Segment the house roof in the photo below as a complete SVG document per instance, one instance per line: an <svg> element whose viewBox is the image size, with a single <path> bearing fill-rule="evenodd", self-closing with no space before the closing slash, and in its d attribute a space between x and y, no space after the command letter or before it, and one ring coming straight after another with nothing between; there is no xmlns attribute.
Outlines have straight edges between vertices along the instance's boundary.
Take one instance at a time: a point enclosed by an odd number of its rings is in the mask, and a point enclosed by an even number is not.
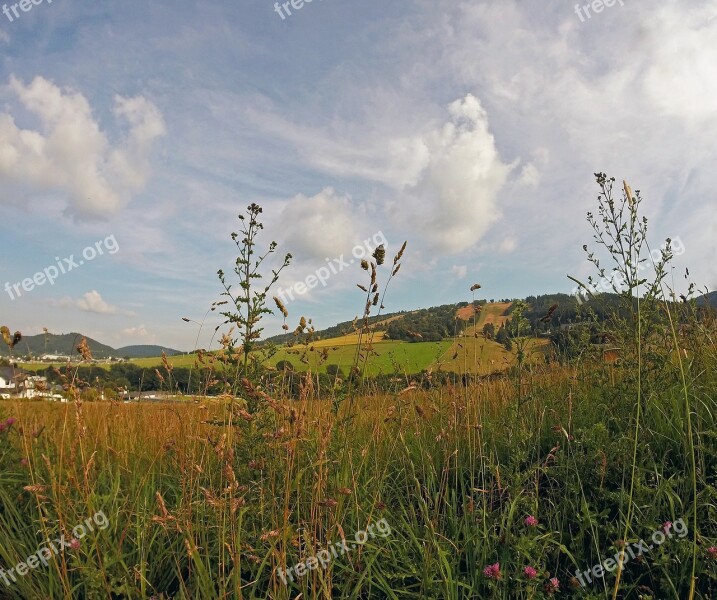
<svg viewBox="0 0 717 600"><path fill-rule="evenodd" d="M7 381L13 381L27 374L24 370L12 366L4 365L0 365L0 376Z"/></svg>

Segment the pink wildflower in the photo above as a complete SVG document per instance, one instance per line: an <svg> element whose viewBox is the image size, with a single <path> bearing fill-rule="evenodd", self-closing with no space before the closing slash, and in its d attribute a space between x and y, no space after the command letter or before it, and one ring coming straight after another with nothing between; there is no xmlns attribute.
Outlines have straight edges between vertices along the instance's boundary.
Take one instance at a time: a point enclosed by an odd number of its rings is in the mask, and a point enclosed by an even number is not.
<svg viewBox="0 0 717 600"><path fill-rule="evenodd" d="M524 576L528 579L530 580L534 579L537 575L538 573L536 569L531 566L526 566L523 571Z"/></svg>
<svg viewBox="0 0 717 600"><path fill-rule="evenodd" d="M531 527L535 527L538 525L538 521L536 517L532 515L529 515L524 521L526 526Z"/></svg>
<svg viewBox="0 0 717 600"><path fill-rule="evenodd" d="M713 546L712 546L707 549L707 553L710 559L715 560L713 559L717 559L717 547Z"/></svg>
<svg viewBox="0 0 717 600"><path fill-rule="evenodd" d="M551 595L559 591L559 581L557 577L552 577L546 584L545 588L547 593Z"/></svg>
<svg viewBox="0 0 717 600"><path fill-rule="evenodd" d="M497 580L501 578L500 565L498 562L494 564L486 566L483 571L484 576L489 579L495 579Z"/></svg>
<svg viewBox="0 0 717 600"><path fill-rule="evenodd" d="M73 538L70 542L70 546L73 550L77 550L79 549L81 545L79 540Z"/></svg>

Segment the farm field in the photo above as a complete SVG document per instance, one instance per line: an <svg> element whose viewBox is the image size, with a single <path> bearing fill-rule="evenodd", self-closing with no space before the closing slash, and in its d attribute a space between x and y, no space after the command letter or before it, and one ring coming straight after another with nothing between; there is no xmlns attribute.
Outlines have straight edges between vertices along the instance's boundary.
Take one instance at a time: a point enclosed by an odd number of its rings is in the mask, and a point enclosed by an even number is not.
<svg viewBox="0 0 717 600"><path fill-rule="evenodd" d="M373 353L364 369L365 375L372 376L380 374L415 374L433 366L438 358L451 346L452 341L414 343L389 340L373 341ZM307 371L310 367L313 372L326 372L326 365L338 365L345 374L349 372L354 362L356 350L355 340L351 345L347 344L328 345L331 339L310 344L316 349L307 351L300 347L288 348L281 348L268 363L275 367L278 362L284 360L289 361L297 371ZM321 353L325 350L325 356Z"/></svg>
<svg viewBox="0 0 717 600"><path fill-rule="evenodd" d="M499 343L484 339L481 331L484 323L493 323L497 328L507 320L505 313L512 303L487 303L477 315L476 330L480 333L478 338L473 337L474 330L472 320L468 320L465 336L457 340L444 340L440 342L408 342L385 339L381 327L400 317L394 317L371 326L376 328L373 343L375 354L367 364L366 375L371 376L382 374L415 374L427 369L470 373L483 375L506 369L515 364L515 350L508 352ZM296 371L302 372L310 369L317 373L325 373L327 365L337 365L347 374L354 361L359 334L354 332L333 338L315 340L308 345L314 349L305 352L303 346L298 344L291 347L279 346L276 354L264 364L273 368L281 361L289 361ZM178 368L194 368L197 362L197 353L168 356L167 363ZM162 361L160 357L130 359L130 363L146 369L162 369ZM50 364L20 363L20 367L30 371L45 370ZM545 340L537 339L530 343L531 352L545 345ZM110 365L106 363L96 363L99 368L109 369ZM66 364L52 363L53 367L64 368ZM534 354L537 361L542 355Z"/></svg>

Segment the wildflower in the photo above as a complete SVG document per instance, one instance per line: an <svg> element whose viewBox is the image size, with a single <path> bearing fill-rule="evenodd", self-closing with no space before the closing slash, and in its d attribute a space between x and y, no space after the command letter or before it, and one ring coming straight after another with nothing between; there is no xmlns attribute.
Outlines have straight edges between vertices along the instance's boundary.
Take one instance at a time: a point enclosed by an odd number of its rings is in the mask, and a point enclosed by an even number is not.
<svg viewBox="0 0 717 600"><path fill-rule="evenodd" d="M707 551L708 557L713 560L717 558L717 547L713 546L712 546L707 549Z"/></svg>
<svg viewBox="0 0 717 600"><path fill-rule="evenodd" d="M538 521L536 517L532 515L530 515L526 517L525 521L524 521L526 526L531 527L535 527L538 525Z"/></svg>
<svg viewBox="0 0 717 600"><path fill-rule="evenodd" d="M559 581L557 577L553 577L546 583L545 588L546 592L551 595L559 591Z"/></svg>
<svg viewBox="0 0 717 600"><path fill-rule="evenodd" d="M77 550L79 549L81 545L78 539L73 538L70 542L70 546L73 550Z"/></svg>
<svg viewBox="0 0 717 600"><path fill-rule="evenodd" d="M662 524L662 528L665 534L668 534L670 530L672 527L672 522L670 521L666 521Z"/></svg>
<svg viewBox="0 0 717 600"><path fill-rule="evenodd" d="M20 465L24 467L28 466L29 464L29 462L27 458L24 458L20 460Z"/></svg>
<svg viewBox="0 0 717 600"><path fill-rule="evenodd" d="M524 576L528 579L530 580L534 579L537 575L538 573L536 569L531 566L526 566L523 571Z"/></svg>
<svg viewBox="0 0 717 600"><path fill-rule="evenodd" d="M9 428L17 422L17 419L13 417L6 418L5 425Z"/></svg>
<svg viewBox="0 0 717 600"><path fill-rule="evenodd" d="M483 571L484 576L489 579L493 579L497 580L501 578L500 565L498 562L494 564L486 566Z"/></svg>

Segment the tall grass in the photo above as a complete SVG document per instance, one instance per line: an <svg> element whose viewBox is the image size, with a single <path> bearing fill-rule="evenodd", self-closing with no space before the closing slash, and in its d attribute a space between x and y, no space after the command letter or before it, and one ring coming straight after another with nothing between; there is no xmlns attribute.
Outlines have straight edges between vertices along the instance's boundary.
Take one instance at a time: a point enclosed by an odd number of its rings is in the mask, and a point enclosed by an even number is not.
<svg viewBox="0 0 717 600"><path fill-rule="evenodd" d="M390 599L707 598L717 597L716 461L717 323L691 301L672 303L658 268L659 285L645 288L645 281L624 295L624 308L607 327L621 349L618 364L605 363L601 349L586 343L575 361L523 361L517 373L490 379L458 378L451 384L435 387L406 376L404 390L388 394L354 380L327 388L316 385L312 372L301 375L298 391L273 383L271 396L263 374L250 377L253 363L241 356L233 340L225 339L217 360L227 357L243 376L228 380L225 396L183 404L53 403L1 400L0 415L18 420L0 431L0 563L6 571L37 551L44 540L73 535L72 528L100 510L109 518L109 528L91 533L41 567L6 585L0 577L0 598L156 598ZM681 519L688 523L689 536L674 536L611 573L582 585L576 576L626 547ZM391 534L376 536L285 584L280 574L343 539L348 541L384 519ZM354 364L365 369L366 354ZM227 369L217 368L217 377L226 377ZM68 373L68 387L79 386Z"/></svg>

